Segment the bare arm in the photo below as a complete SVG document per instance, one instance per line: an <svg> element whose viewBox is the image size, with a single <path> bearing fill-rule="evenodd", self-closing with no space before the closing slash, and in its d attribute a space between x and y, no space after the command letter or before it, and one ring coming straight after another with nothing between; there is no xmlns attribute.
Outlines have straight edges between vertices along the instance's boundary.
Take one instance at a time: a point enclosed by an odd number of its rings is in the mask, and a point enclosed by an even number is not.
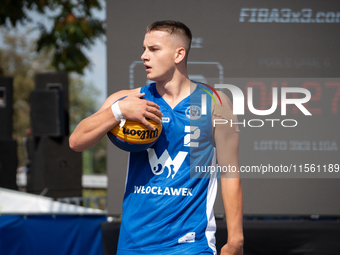
<svg viewBox="0 0 340 255"><path fill-rule="evenodd" d="M101 140L107 133L110 130L120 122L115 117L112 112L111 107L112 104L119 99L125 96L128 96L119 102L119 106L123 116L127 119L139 121L151 129L152 127L146 119L147 117L160 123L160 119L156 116L162 116L158 105L149 101L140 99L144 94L139 93L140 88L130 90L123 90L113 94L107 98L103 104L97 112L80 122L69 138L69 142L70 148L76 151L83 151L93 146Z"/></svg>
<svg viewBox="0 0 340 255"><path fill-rule="evenodd" d="M223 106L219 106L215 107L212 118L227 119L229 123L225 124L217 124L214 131L218 162L220 166L234 166L236 170L236 173L224 173L220 174L222 198L226 217L228 236L227 244L221 249L221 255L233 254L234 255L243 255L243 229L242 225L243 213L243 201L241 184L238 171L239 169L238 158L239 138L238 127L230 127L230 119L236 119L232 114L232 104L226 95L222 93L219 93L221 97Z"/></svg>

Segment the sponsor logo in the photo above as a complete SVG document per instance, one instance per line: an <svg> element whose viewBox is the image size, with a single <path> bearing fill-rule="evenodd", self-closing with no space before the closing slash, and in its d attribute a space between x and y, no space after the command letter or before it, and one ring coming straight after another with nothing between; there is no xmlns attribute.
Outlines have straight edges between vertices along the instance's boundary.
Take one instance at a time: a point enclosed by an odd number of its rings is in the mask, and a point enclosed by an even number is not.
<svg viewBox="0 0 340 255"><path fill-rule="evenodd" d="M195 232L190 232L188 233L182 237L178 239L178 243L190 243L195 242Z"/></svg>
<svg viewBox="0 0 340 255"><path fill-rule="evenodd" d="M148 155L148 157L152 173L155 175L159 175L162 174L166 168L168 172L167 177L168 178L171 176L173 179L174 177L184 161L188 153L188 152L179 151L175 158L173 160L170 156L167 150L165 150L159 158L157 156L154 149L153 148L149 148L147 149Z"/></svg>
<svg viewBox="0 0 340 255"><path fill-rule="evenodd" d="M139 194L147 194L160 195L179 196L193 196L191 192L192 190L192 188L179 188L167 187L149 186L134 186L134 193Z"/></svg>
<svg viewBox="0 0 340 255"><path fill-rule="evenodd" d="M340 23L340 12L321 12L313 13L313 9L305 8L300 11L294 11L288 8L281 8L283 9L275 8L271 9L265 8L242 8L240 12L239 22L267 23Z"/></svg>
<svg viewBox="0 0 340 255"><path fill-rule="evenodd" d="M136 135L139 136L140 139L145 139L154 138L158 137L158 132L160 131L156 128L154 131L150 130L139 130L131 129L123 127L123 134L134 136Z"/></svg>
<svg viewBox="0 0 340 255"><path fill-rule="evenodd" d="M336 141L335 140L331 141L327 140L314 141L304 140L288 140L290 141L282 140L255 140L254 143L254 150L266 150L270 151L275 150L279 150L302 151L338 151L338 145Z"/></svg>
<svg viewBox="0 0 340 255"><path fill-rule="evenodd" d="M203 48L203 38L201 37L193 37L192 40L191 44L191 48Z"/></svg>
<svg viewBox="0 0 340 255"><path fill-rule="evenodd" d="M169 123L170 122L170 118L168 117L162 117L162 122L165 123Z"/></svg>

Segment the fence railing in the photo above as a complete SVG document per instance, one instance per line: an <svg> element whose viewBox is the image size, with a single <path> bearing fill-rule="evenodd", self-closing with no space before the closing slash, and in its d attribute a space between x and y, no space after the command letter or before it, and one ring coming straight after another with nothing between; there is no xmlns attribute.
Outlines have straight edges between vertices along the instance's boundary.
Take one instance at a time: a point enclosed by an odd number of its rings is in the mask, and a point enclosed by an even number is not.
<svg viewBox="0 0 340 255"><path fill-rule="evenodd" d="M89 208L99 209L105 211L107 211L107 197L71 197L67 198L58 198L57 201L69 204L75 204L73 205L83 206Z"/></svg>

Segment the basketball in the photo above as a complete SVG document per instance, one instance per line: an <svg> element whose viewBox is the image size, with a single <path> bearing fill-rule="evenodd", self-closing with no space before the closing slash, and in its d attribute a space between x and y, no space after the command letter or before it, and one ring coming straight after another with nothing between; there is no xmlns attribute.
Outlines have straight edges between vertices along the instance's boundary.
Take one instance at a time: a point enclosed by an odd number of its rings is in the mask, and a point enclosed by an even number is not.
<svg viewBox="0 0 340 255"><path fill-rule="evenodd" d="M109 131L107 134L111 142L121 149L126 151L133 152L137 152L145 150L153 145L156 141L160 135L162 131L162 124L149 119L147 119L150 124L155 128L155 130L151 130L141 123L137 121L127 120L124 126L120 128L119 124Z"/></svg>

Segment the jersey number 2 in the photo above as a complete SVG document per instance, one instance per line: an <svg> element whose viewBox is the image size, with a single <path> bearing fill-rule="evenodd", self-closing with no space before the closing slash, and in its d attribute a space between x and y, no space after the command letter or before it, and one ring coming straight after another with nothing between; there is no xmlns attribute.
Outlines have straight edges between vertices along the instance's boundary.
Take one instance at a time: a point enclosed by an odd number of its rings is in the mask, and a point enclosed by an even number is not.
<svg viewBox="0 0 340 255"><path fill-rule="evenodd" d="M200 136L200 129L196 126L185 126L185 133L189 133L184 136L184 146L193 147L197 147L199 146L199 142L194 142L191 140L198 139Z"/></svg>

